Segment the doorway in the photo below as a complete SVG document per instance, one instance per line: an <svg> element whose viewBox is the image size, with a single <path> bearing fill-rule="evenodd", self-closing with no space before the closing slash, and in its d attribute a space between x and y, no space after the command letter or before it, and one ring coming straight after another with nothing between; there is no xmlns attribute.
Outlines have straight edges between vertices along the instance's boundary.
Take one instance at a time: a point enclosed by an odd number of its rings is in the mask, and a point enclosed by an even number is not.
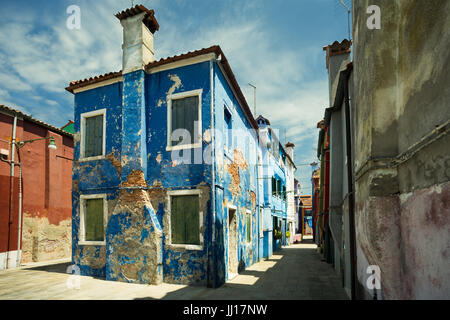
<svg viewBox="0 0 450 320"><path fill-rule="evenodd" d="M228 221L227 219L228 225L228 280L230 280L236 276L238 272L238 268L237 245L237 219L236 208L228 207Z"/></svg>

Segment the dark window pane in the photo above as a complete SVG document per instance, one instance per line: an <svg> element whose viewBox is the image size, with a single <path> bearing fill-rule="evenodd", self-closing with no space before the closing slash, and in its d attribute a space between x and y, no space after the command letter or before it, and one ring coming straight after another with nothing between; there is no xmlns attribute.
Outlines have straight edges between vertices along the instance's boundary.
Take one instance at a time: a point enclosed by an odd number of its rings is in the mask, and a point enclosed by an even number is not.
<svg viewBox="0 0 450 320"><path fill-rule="evenodd" d="M197 195L189 195L185 196L171 196L171 221L172 243L175 244L189 244L200 245L199 214L199 199Z"/></svg>
<svg viewBox="0 0 450 320"><path fill-rule="evenodd" d="M277 190L276 191L276 187L277 189L276 180L273 176L272 178L272 195L274 195L275 197Z"/></svg>
<svg viewBox="0 0 450 320"><path fill-rule="evenodd" d="M224 135L224 139L225 141L224 145L226 149L227 150L231 149L232 145L232 118L230 112L225 108L224 112L225 128L226 131Z"/></svg>
<svg viewBox="0 0 450 320"><path fill-rule="evenodd" d="M104 241L104 232L103 209L103 199L88 199L85 203L85 241Z"/></svg>
<svg viewBox="0 0 450 320"><path fill-rule="evenodd" d="M190 140L186 139L183 143L181 138L177 141L172 141L173 146L181 144L191 144L196 142L196 140L198 141L194 135L194 126L196 121L199 121L198 116L198 112L199 96L189 97L180 99L172 100L172 124L172 133L177 129L184 129L188 131L190 135ZM197 133L200 134L200 132Z"/></svg>
<svg viewBox="0 0 450 320"><path fill-rule="evenodd" d="M85 119L85 151L84 156L89 157L102 155L103 151L103 115L97 115L99 116L90 117Z"/></svg>

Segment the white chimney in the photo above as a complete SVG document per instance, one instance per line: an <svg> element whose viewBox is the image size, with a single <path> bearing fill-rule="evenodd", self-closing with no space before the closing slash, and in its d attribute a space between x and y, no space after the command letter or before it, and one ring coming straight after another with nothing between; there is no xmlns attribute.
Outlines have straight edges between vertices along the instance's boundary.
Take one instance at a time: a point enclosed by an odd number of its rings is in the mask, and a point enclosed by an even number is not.
<svg viewBox="0 0 450 320"><path fill-rule="evenodd" d="M323 48L324 51L326 51L326 66L328 71L329 83L329 101L331 107L335 101L331 100L334 99L338 85L340 72L346 68L348 63L351 61L351 49L352 41L345 39L341 42L335 41L334 43Z"/></svg>
<svg viewBox="0 0 450 320"><path fill-rule="evenodd" d="M129 73L138 70L143 70L147 64L155 61L154 54L154 33L159 29L159 25L154 15L154 11L148 9L142 5L138 5L134 7L123 11L115 15L120 21L123 27L123 42L122 46L123 54L123 61L122 74Z"/></svg>
<svg viewBox="0 0 450 320"><path fill-rule="evenodd" d="M292 161L294 161L294 149L295 145L293 143L289 142L285 144L285 150L287 154L288 154Z"/></svg>

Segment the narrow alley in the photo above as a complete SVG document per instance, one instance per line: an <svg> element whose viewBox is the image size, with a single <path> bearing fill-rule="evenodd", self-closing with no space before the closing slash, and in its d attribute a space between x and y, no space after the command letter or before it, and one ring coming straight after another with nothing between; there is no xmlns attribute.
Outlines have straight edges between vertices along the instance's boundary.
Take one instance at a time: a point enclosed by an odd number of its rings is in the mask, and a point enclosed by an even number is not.
<svg viewBox="0 0 450 320"><path fill-rule="evenodd" d="M95 299L101 300L154 299L185 300L271 300L326 299L348 299L337 276L330 265L322 261L320 256L311 240L307 240L303 243L284 247L271 257L253 265L218 289L172 284L151 285L131 284L85 276L80 276L79 289L70 289L70 283L76 287L76 281L68 281L70 275L66 271L71 262L63 262L38 266L31 266L0 272L0 299L60 300Z"/></svg>
<svg viewBox="0 0 450 320"><path fill-rule="evenodd" d="M450 300L450 1L370 0L274 1L116 1L15 1L1 1L0 44L0 197L0 300L39 300L38 305L55 299L66 305L72 300L112 300L143 305L147 316L174 311L173 305L191 305L185 316L206 315L193 311L223 301L232 308L242 301L269 301L267 317L276 319L291 311L304 319L306 311L322 316L322 310L334 313L346 303L382 300ZM338 304L337 308L323 307L321 300ZM237 316L252 314L231 308ZM272 300L280 309L269 308ZM159 311L148 305L161 305Z"/></svg>

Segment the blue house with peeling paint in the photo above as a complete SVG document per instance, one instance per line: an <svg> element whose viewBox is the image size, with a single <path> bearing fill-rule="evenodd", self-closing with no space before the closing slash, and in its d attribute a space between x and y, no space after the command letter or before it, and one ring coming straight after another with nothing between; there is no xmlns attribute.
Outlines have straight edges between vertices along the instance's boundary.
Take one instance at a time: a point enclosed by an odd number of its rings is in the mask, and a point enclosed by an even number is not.
<svg viewBox="0 0 450 320"><path fill-rule="evenodd" d="M266 210L270 205L266 190L270 184L264 174L272 164L266 144L260 142L260 128L253 117L226 58L219 46L215 46L155 61L154 56L153 37L159 26L153 11L140 5L115 14L123 27L123 70L71 83L66 89L74 95L75 142L73 176L73 189L72 260L82 274L125 282L159 284L163 282L218 287L238 272L272 253L272 212ZM281 201L276 208L281 208Z"/></svg>
<svg viewBox="0 0 450 320"><path fill-rule="evenodd" d="M280 143L276 130L271 128L269 120L261 116L256 119L258 125L263 147L262 171L260 175L261 179L265 181L265 185L263 191L261 207L264 213L263 218L264 223L263 230L264 234L263 253L263 257L267 258L271 256L273 252L288 244L288 240L285 236L288 229L287 210L288 192L293 192L293 190L288 190L287 174L286 167L289 160L295 168L292 161L293 153L293 144L288 144L286 150Z"/></svg>

